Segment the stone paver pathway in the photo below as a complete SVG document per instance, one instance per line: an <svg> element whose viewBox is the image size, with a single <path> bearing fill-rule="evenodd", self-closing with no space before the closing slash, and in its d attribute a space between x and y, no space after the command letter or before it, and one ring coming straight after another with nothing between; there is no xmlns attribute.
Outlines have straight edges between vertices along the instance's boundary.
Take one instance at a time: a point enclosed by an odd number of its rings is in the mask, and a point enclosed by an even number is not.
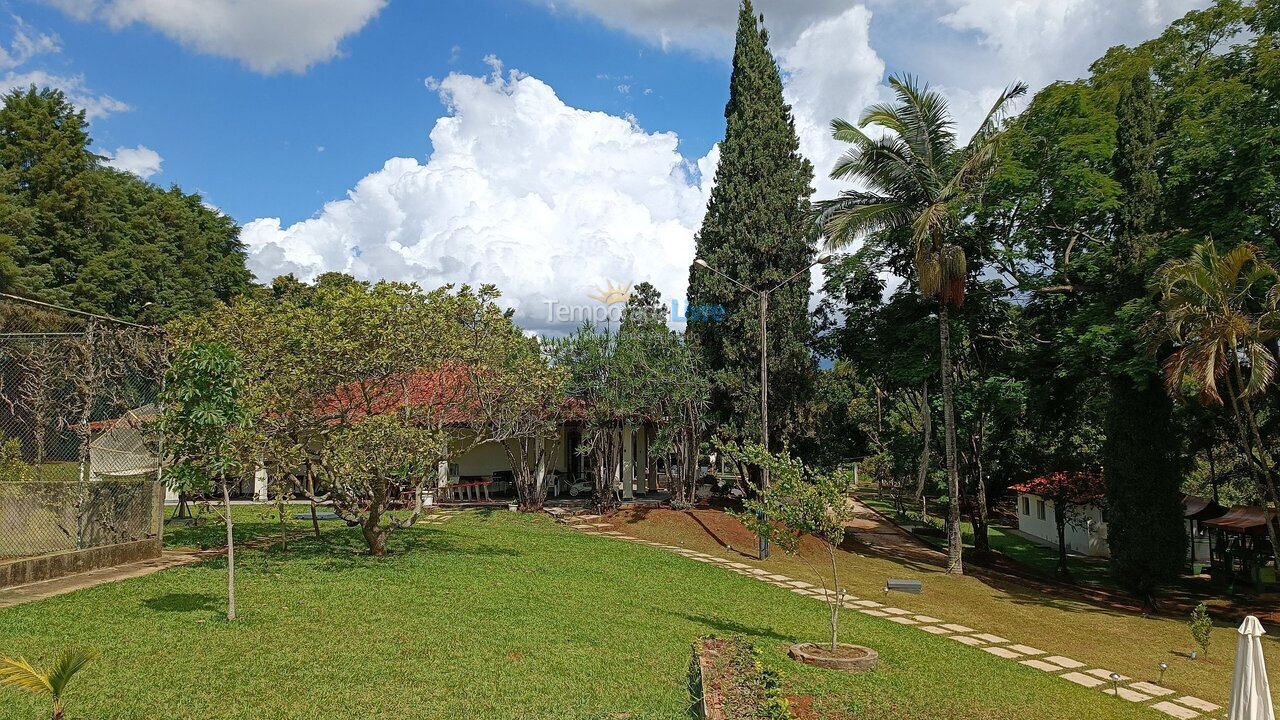
<svg viewBox="0 0 1280 720"><path fill-rule="evenodd" d="M1185 695L1173 698L1176 691L1143 681L1137 682L1121 674L1116 682L1111 679L1112 671L1059 655L1048 655L1046 651L1012 641L1002 636L984 632L905 609L885 606L879 602L847 596L843 606L863 614L921 630L929 634L946 638L988 653L1053 675L1063 680L1115 696L1117 700L1141 704L1165 715L1182 720L1225 720L1226 709L1197 697ZM611 527L598 516L577 516L560 519L573 528L589 535L642 543L678 554L695 561L716 565L749 578L777 586L801 595L825 601L823 590L809 583L731 560L657 542L641 540L614 530L600 530ZM894 542L890 532L880 536L883 543Z"/></svg>

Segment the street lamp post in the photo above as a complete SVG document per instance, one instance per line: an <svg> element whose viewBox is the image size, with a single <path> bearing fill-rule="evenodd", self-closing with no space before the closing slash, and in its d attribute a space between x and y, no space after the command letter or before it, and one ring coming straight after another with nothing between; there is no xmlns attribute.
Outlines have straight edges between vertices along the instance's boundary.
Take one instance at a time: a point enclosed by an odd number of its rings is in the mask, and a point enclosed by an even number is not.
<svg viewBox="0 0 1280 720"><path fill-rule="evenodd" d="M757 290L729 276L713 267L702 258L695 258L694 262L696 266L712 272L747 292L758 296L759 306L760 357L760 396L761 446L767 453L769 449L768 410L768 372L767 323L768 301L771 294L807 272L816 265L828 263L832 258L832 254L822 252L813 262L772 287L764 290ZM765 535L760 535L758 554L761 560L768 559L770 551L769 541ZM768 467L761 467L761 493L767 489L769 481Z"/></svg>

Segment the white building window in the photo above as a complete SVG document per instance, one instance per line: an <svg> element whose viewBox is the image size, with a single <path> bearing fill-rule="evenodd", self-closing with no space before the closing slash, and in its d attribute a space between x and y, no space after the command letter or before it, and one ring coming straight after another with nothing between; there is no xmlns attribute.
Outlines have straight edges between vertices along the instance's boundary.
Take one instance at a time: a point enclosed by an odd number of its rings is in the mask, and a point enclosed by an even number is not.
<svg viewBox="0 0 1280 720"><path fill-rule="evenodd" d="M1030 498L1024 495L1021 499L1021 503L1022 515L1030 517Z"/></svg>
<svg viewBox="0 0 1280 720"><path fill-rule="evenodd" d="M1037 518L1040 520L1046 520L1046 501L1042 499L1037 500Z"/></svg>

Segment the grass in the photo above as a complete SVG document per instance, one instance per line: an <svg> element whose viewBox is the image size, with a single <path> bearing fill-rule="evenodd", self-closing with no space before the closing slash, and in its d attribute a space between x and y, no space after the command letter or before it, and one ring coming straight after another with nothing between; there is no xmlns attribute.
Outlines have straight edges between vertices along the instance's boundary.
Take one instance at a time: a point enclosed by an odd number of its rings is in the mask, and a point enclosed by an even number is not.
<svg viewBox="0 0 1280 720"><path fill-rule="evenodd" d="M626 718L633 720L688 717L687 670L691 641L701 634L743 635L762 649L763 663L782 672L787 693L812 697L817 718L1049 720L1064 717L1153 718L1152 712L941 638L852 612L842 614L843 639L878 648L884 658L877 672L851 675L797 665L784 656L791 642L823 639L828 619L819 602L654 548L583 535L538 517L499 511L463 514L446 522L394 534L389 558L368 558L356 532L339 524L318 538L292 540L290 552L246 550L238 554L239 622L222 620L225 567L214 560L0 611L0 651L45 663L68 645L94 646L104 654L80 675L68 695L70 718L488 718ZM46 710L38 700L0 688L0 720L39 718Z"/></svg>
<svg viewBox="0 0 1280 720"><path fill-rule="evenodd" d="M204 549L224 546L226 542L221 503L191 503L189 507L196 520L194 524L166 523L163 542L166 547L193 547ZM279 537L281 529L279 516L275 505L264 503L232 503L233 534L237 544L261 537ZM309 533L313 530L309 517L309 504L288 504L286 508L286 527L291 538L300 533ZM323 519L320 523L322 530L346 526L343 522ZM176 506L166 506L166 518L172 518L176 512ZM296 514L307 516L305 520L295 519Z"/></svg>
<svg viewBox="0 0 1280 720"><path fill-rule="evenodd" d="M81 473L79 461L50 461L37 466L22 462L14 462L6 468L6 472L0 473L0 482L36 481L43 482L79 482Z"/></svg>
<svg viewBox="0 0 1280 720"><path fill-rule="evenodd" d="M1056 596L1025 584L948 575L937 565L906 558L890 547L848 542L838 561L841 583L850 593L957 623L1086 663L1088 668L1105 668L1137 679L1156 681L1158 663L1165 660L1170 668L1164 679L1164 686L1225 706L1229 692L1236 637L1234 623L1218 623L1214 629L1209 657L1191 661L1186 654L1196 648L1184 619L1142 615L1098 604ZM679 512L662 510L621 515L615 521L618 528L632 535L726 556L815 584L830 575L823 552L815 545L806 545L805 556L798 558L776 553L763 564L755 559L755 539L735 521L721 513L709 511ZM882 589L887 578L920 578L925 591L919 595L885 595ZM1280 640L1269 634L1263 638L1266 655L1280 658ZM938 676L969 684L971 671L962 667ZM1113 714L1093 715L1083 712L1058 710L1057 717L1117 717ZM1273 686L1280 685L1280 663L1271 662L1268 670ZM858 632L845 638L851 642L865 644Z"/></svg>
<svg viewBox="0 0 1280 720"><path fill-rule="evenodd" d="M1007 529L993 525L988 527L988 537L991 549L1028 568L1048 578L1055 578L1058 564L1058 554L1057 549L1034 542ZM1105 562L1068 554L1068 566L1073 582L1081 585L1117 589ZM896 516L892 503L863 494L858 497L862 502L890 518ZM972 548L974 540L973 528L970 522L964 520L961 524L962 542ZM944 537L921 536L922 540L945 550L946 542Z"/></svg>

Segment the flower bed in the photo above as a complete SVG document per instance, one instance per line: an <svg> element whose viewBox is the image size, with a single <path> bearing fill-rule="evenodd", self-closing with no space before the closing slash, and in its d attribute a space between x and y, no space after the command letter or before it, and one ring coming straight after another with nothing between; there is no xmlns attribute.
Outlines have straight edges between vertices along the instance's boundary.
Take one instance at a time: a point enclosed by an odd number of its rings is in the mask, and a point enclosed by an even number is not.
<svg viewBox="0 0 1280 720"><path fill-rule="evenodd" d="M790 711L786 697L782 695L776 674L762 666L753 647L742 638L723 639L708 635L694 642L690 674L691 691L699 717L708 720L791 720L795 717Z"/></svg>

